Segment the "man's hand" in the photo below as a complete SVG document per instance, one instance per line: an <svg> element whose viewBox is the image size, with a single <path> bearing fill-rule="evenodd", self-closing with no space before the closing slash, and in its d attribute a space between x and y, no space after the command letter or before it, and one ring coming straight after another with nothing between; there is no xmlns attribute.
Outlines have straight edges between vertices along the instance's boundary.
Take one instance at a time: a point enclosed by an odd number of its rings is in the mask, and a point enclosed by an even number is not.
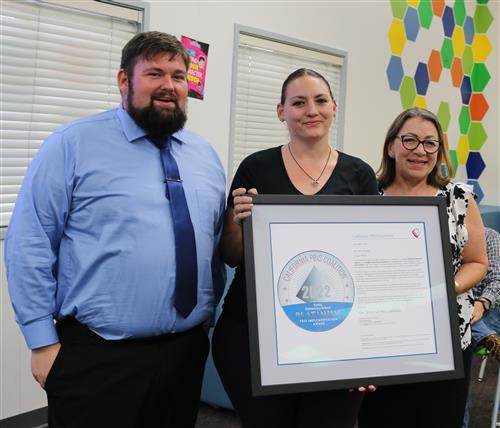
<svg viewBox="0 0 500 428"><path fill-rule="evenodd" d="M33 376L43 389L45 388L45 384L47 377L58 354L61 346L59 342L54 344L32 350L31 361L31 368Z"/></svg>
<svg viewBox="0 0 500 428"><path fill-rule="evenodd" d="M474 304L473 312L473 316L471 322L471 324L473 324L480 320L483 317L484 313L484 307L481 301L475 301Z"/></svg>

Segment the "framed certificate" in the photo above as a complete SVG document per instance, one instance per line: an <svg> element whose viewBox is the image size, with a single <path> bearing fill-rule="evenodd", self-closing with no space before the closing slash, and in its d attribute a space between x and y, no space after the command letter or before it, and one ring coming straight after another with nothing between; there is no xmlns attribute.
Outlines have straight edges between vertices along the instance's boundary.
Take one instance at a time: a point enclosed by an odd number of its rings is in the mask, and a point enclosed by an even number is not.
<svg viewBox="0 0 500 428"><path fill-rule="evenodd" d="M260 395L314 391L355 387L371 384L379 385L450 379L463 377L463 370L447 217L444 197L313 196L257 195L253 197L252 216L243 224L253 394Z"/></svg>

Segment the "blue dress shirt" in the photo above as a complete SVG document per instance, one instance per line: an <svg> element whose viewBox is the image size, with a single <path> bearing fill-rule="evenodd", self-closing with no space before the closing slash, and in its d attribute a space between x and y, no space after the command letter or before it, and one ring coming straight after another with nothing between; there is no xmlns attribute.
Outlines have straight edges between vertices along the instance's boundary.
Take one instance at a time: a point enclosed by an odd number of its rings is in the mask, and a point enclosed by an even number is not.
<svg viewBox="0 0 500 428"><path fill-rule="evenodd" d="M222 227L225 204L225 174L217 155L211 146L199 136L184 130L173 135L172 152L178 164L195 233L198 267L198 303L186 319L176 313L174 306L175 280L175 258L174 237L169 202L165 197L165 187L159 150L146 139L145 133L121 107L106 112L75 121L59 129L46 140L28 168L9 226L5 242L5 256L9 289L16 317L28 345L32 349L58 342L53 320L72 316L106 339L138 338L185 330L210 320L224 287L225 273L217 249Z"/></svg>

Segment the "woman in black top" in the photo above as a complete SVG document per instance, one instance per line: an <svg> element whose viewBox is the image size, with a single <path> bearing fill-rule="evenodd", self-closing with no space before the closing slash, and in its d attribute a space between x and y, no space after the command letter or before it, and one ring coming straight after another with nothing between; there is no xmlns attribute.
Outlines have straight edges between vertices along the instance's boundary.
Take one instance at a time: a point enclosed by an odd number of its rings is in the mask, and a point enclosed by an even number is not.
<svg viewBox="0 0 500 428"><path fill-rule="evenodd" d="M244 194L314 194L378 195L375 175L370 166L360 159L348 155L331 148L329 144L329 130L335 115L336 107L329 84L320 74L308 69L299 69L292 73L283 83L280 102L277 107L277 117L289 127L290 142L282 146L261 151L248 156L241 164L234 177L229 198L221 244L221 251L224 261L231 266L237 266L235 277L225 300L222 314L215 328L213 339L213 353L214 361L225 388L245 428L288 428L311 427L346 428L354 426L365 388L360 388L359 392L333 391L252 397L251 384L242 239L241 221L251 215L251 198Z"/></svg>

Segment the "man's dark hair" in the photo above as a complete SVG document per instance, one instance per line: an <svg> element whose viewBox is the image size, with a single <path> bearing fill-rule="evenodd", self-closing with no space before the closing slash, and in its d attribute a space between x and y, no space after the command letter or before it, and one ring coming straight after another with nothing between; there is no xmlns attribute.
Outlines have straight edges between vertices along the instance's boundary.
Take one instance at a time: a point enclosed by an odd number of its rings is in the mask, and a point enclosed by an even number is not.
<svg viewBox="0 0 500 428"><path fill-rule="evenodd" d="M173 57L180 54L186 66L186 70L189 68L190 58L187 51L178 39L174 36L166 33L155 31L137 33L124 47L122 50L121 63L120 67L124 70L129 77L133 76L133 70L138 60L142 58L148 60L162 53L171 53Z"/></svg>

